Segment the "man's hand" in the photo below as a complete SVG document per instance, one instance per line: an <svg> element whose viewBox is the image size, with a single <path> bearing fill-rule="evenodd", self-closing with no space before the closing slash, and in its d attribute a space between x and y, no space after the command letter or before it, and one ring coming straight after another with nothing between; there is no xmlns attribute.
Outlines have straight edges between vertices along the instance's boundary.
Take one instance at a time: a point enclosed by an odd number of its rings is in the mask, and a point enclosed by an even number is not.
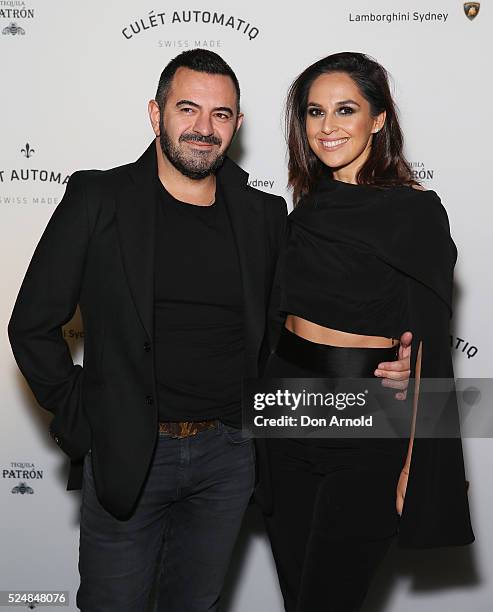
<svg viewBox="0 0 493 612"><path fill-rule="evenodd" d="M410 361L412 337L412 332L405 332L400 339L400 344L398 356L398 360L391 362L386 362L380 363L374 373L375 376L383 378L382 383L383 386L401 390L395 394L396 399L403 400L406 398L410 374Z"/></svg>
<svg viewBox="0 0 493 612"><path fill-rule="evenodd" d="M396 492L396 510L399 515L403 514L402 513L406 491L409 473L409 466L405 465L400 474Z"/></svg>

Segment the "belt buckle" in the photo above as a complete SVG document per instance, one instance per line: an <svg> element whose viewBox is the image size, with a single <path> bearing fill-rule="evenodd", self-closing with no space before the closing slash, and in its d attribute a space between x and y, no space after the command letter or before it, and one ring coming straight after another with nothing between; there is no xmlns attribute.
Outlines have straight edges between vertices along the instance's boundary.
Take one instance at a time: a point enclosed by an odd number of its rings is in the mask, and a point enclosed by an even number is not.
<svg viewBox="0 0 493 612"><path fill-rule="evenodd" d="M159 433L169 433L172 438L181 439L193 436L202 431L216 427L216 420L210 420L208 421L202 421L196 422L192 421L178 422L159 422Z"/></svg>

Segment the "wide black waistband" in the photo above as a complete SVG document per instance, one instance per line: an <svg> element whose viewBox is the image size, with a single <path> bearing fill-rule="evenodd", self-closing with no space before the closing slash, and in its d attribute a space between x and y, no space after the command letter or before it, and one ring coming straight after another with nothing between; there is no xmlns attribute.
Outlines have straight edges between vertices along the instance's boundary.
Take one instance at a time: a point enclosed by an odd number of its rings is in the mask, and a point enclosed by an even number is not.
<svg viewBox="0 0 493 612"><path fill-rule="evenodd" d="M374 371L379 363L386 361L394 361L397 356L398 346L386 348L343 347L314 343L295 334L283 326L275 353L281 358L304 369L309 370L324 377L370 378L374 376Z"/></svg>

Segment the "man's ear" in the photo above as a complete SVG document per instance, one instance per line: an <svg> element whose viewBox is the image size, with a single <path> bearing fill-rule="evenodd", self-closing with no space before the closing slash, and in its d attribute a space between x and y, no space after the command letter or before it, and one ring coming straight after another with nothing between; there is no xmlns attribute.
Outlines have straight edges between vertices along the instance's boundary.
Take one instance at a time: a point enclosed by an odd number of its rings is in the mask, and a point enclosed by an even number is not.
<svg viewBox="0 0 493 612"><path fill-rule="evenodd" d="M244 118L244 114L240 112L238 115L236 125L235 134L239 130L243 122Z"/></svg>
<svg viewBox="0 0 493 612"><path fill-rule="evenodd" d="M152 128L156 136L160 136L160 110L157 101L153 99L148 102L148 112Z"/></svg>

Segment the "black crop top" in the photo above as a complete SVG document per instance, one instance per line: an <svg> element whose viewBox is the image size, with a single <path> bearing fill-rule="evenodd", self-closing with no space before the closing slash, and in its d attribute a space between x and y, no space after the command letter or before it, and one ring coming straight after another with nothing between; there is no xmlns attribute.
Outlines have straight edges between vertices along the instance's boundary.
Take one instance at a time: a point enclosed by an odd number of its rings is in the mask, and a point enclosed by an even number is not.
<svg viewBox="0 0 493 612"><path fill-rule="evenodd" d="M411 189L407 187L384 189L347 183L326 179L323 185L301 200L289 217L287 242L282 270L281 309L285 314L292 314L326 327L350 333L398 338L408 327L407 290L406 275L386 261L385 254L375 247L374 227L386 222L381 217L386 207ZM393 249L392 228L388 227L388 237L381 237ZM385 199L385 208L377 205L372 211L372 203Z"/></svg>

